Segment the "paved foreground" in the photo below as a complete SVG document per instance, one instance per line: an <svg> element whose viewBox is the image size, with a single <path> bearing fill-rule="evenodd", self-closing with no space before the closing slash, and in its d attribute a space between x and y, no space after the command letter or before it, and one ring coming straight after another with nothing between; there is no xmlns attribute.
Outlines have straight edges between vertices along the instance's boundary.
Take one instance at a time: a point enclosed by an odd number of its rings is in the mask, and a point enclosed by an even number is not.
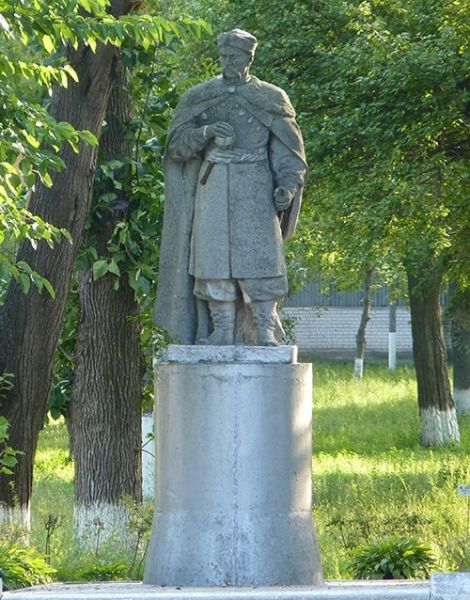
<svg viewBox="0 0 470 600"><path fill-rule="evenodd" d="M329 582L323 586L313 588L308 586L295 587L243 588L170 588L146 585L138 583L53 584L9 592L0 593L1 600L470 600L470 573L435 574L430 581L409 581L371 582L361 581Z"/></svg>

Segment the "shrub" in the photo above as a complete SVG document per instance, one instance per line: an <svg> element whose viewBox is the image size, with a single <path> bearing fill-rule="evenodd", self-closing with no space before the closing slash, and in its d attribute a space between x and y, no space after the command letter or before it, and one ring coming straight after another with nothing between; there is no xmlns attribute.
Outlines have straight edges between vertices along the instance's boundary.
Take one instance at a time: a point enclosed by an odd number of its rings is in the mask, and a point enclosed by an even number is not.
<svg viewBox="0 0 470 600"><path fill-rule="evenodd" d="M5 417L0 416L0 474L12 474L12 469L16 464L17 460L16 457L19 452L11 448L7 445L8 437L8 430L9 424ZM0 407L5 397L5 393L13 387L12 379L12 375L8 373L0 374Z"/></svg>
<svg viewBox="0 0 470 600"><path fill-rule="evenodd" d="M46 563L45 559L32 548L16 543L0 543L0 577L3 581L4 589L15 589L40 584L48 583L52 581L52 576L56 571L51 566Z"/></svg>
<svg viewBox="0 0 470 600"><path fill-rule="evenodd" d="M112 563L100 563L86 566L78 570L75 577L79 580L92 581L109 581L126 579L128 573L128 569L127 565L121 562L114 562Z"/></svg>
<svg viewBox="0 0 470 600"><path fill-rule="evenodd" d="M396 579L425 578L429 577L431 571L437 567L437 563L430 547L412 538L398 538L390 537L372 542L357 549L351 563L351 567L354 577L361 579Z"/></svg>

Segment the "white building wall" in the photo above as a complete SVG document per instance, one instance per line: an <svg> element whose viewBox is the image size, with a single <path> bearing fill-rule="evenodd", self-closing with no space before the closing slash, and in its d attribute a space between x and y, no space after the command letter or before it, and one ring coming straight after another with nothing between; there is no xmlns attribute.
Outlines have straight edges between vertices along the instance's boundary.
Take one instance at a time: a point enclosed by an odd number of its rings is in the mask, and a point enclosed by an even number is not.
<svg viewBox="0 0 470 600"><path fill-rule="evenodd" d="M293 320L293 331L299 350L303 352L320 351L331 353L354 353L355 347L355 339L361 316L361 307L285 307L282 311L282 316ZM365 351L386 354L388 350L389 307L372 307L366 331L367 346ZM396 320L396 343L397 353L412 353L412 341L409 309L402 307L397 307Z"/></svg>

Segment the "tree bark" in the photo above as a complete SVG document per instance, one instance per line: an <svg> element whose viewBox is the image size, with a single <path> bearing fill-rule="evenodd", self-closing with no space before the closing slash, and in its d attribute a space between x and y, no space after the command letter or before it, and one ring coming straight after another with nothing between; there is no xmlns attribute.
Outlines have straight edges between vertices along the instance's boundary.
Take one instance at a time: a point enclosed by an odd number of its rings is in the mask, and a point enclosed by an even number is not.
<svg viewBox="0 0 470 600"><path fill-rule="evenodd" d="M430 258L422 264L419 273L408 271L408 280L414 359L417 382L418 401L421 424L421 443L425 446L441 445L451 441L456 441L460 439L454 404L452 399L448 374L446 350L443 337L439 296L442 282L442 272L434 259Z"/></svg>
<svg viewBox="0 0 470 600"><path fill-rule="evenodd" d="M0 315L0 372L9 372L14 374L14 387L0 408L0 413L10 421L9 445L22 452L12 477L0 476L0 504L8 509L18 506L26 526L29 521L29 506L32 487L33 464L39 432L43 424L51 382L54 354L57 344L75 258L90 205L96 158L96 149L82 144L78 155L66 144L59 153L67 168L53 176L53 188L46 188L38 181L30 200L29 210L55 226L67 228L74 242L62 241L52 249L43 241L35 251L27 241L21 244L18 257L48 279L54 287L56 294L55 301L44 292L40 294L33 285L28 294L24 294L15 282L11 282ZM51 112L57 121L68 121L78 129L88 129L99 137L111 87L116 49L111 46L99 44L95 53L85 46L76 51L67 49L68 59L78 73L79 83L70 83L68 89L57 88L54 93ZM128 12L131 3L127 0L112 0L111 7L114 15L119 16Z"/></svg>
<svg viewBox="0 0 470 600"><path fill-rule="evenodd" d="M371 300L370 299L370 289L373 277L373 269L368 269L364 279L361 318L359 327L356 336L356 348L354 368L354 376L357 378L362 378L363 372L364 357L366 345L366 335L365 335L367 324L370 319Z"/></svg>
<svg viewBox="0 0 470 600"><path fill-rule="evenodd" d="M76 511L77 533L81 539L89 539L97 527L92 524L100 520L100 535L107 537L117 528L122 532L126 511L122 504L123 496L129 496L141 502L141 389L142 369L137 302L125 272L119 279L119 288L115 291L116 275L108 273L94 282L91 270L87 269L81 274L79 288L80 318L77 349L75 386L69 410L69 417L74 442ZM131 116L131 100L123 70L121 65L117 70L119 74L111 92L106 119L107 127L100 141L100 154L103 161L118 160L131 156L133 144L126 132ZM100 209L100 215L94 215L89 235L94 242L100 257L111 259L107 247L117 221L123 218L122 208L127 205L126 192L113 189L107 190L100 184L97 193L116 192L118 197L114 202L120 210ZM122 167L114 176L125 186L130 177Z"/></svg>
<svg viewBox="0 0 470 600"><path fill-rule="evenodd" d="M75 387L70 406L70 420L74 439L75 485L77 532L82 539L89 534L89 526L98 518L101 522L106 536L118 525L122 532L122 519L126 511L122 507L123 497L128 496L141 502L141 374L139 333L136 307L133 290L122 280L119 292L113 289L114 277L107 275L94 282L90 278L90 274L87 270L81 277L79 293L80 297L81 315L78 344Z"/></svg>
<svg viewBox="0 0 470 600"><path fill-rule="evenodd" d="M457 415L466 415L470 414L470 288L462 289L453 284L451 295L450 309L452 344L453 380L453 392Z"/></svg>

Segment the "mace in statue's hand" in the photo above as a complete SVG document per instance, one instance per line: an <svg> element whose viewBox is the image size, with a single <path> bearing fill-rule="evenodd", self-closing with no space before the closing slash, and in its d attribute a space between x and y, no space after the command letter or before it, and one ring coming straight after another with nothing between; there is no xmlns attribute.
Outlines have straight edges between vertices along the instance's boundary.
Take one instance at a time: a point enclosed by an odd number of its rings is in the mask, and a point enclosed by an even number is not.
<svg viewBox="0 0 470 600"><path fill-rule="evenodd" d="M289 207L295 194L295 190L290 190L282 186L275 189L274 194L274 202L275 206L278 211L287 210Z"/></svg>

